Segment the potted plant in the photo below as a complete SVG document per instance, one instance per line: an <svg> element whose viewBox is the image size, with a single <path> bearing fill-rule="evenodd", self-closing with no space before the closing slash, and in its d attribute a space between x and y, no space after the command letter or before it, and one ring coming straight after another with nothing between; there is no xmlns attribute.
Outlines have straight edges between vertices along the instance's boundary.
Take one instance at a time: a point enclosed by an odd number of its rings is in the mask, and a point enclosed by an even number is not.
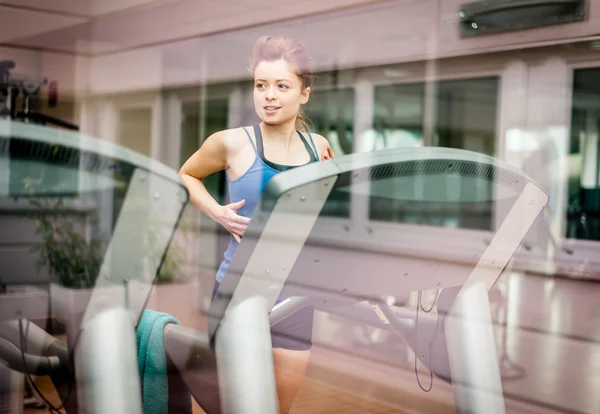
<svg viewBox="0 0 600 414"><path fill-rule="evenodd" d="M60 198L56 200L31 200L31 204L35 206L36 232L41 238L41 243L33 248L34 252L38 253L38 270L45 266L48 270L51 281L65 287L76 289L87 289L93 287L102 262L102 247L105 242L102 236L92 237L88 240L85 235L88 222L93 225L97 222L93 217L88 217L88 212L65 207L64 198Z"/></svg>
<svg viewBox="0 0 600 414"><path fill-rule="evenodd" d="M53 199L29 200L34 207L34 216L36 223L36 232L40 238L40 243L33 248L38 258L37 264L38 270L47 269L50 279L50 304L53 316L59 320L77 326L79 320L83 315L101 268L108 239L100 233L97 219L93 213L93 208L76 207L66 203L64 198ZM172 242L159 270L155 284L168 284L177 281L177 273L180 268L181 258L181 250L176 243ZM149 255L156 256L156 235L151 230L145 240L145 250ZM154 288L148 306L152 306L155 292Z"/></svg>
<svg viewBox="0 0 600 414"><path fill-rule="evenodd" d="M74 205L66 205L65 198L30 199L30 203L34 208L32 214L36 224L36 233L39 237L39 244L34 245L31 251L37 254L37 264L38 271L45 269L50 277L50 305L52 316L58 320L66 323L73 322L73 318L79 318L85 309L98 275L103 258L103 248L105 241L102 236L91 237L95 220L90 214L90 209L78 208Z"/></svg>

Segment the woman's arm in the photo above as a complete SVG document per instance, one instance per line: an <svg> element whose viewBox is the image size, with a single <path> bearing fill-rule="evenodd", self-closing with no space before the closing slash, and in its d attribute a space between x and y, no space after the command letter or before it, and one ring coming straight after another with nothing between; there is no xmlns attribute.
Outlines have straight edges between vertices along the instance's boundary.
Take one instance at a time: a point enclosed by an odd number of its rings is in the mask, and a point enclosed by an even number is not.
<svg viewBox="0 0 600 414"><path fill-rule="evenodd" d="M250 219L237 214L237 210L244 205L244 200L222 206L213 198L207 190L202 180L212 174L227 169L228 148L225 144L225 131L220 131L208 137L200 148L184 163L179 172L179 176L190 194L190 202L197 207L215 221L227 229L239 243Z"/></svg>

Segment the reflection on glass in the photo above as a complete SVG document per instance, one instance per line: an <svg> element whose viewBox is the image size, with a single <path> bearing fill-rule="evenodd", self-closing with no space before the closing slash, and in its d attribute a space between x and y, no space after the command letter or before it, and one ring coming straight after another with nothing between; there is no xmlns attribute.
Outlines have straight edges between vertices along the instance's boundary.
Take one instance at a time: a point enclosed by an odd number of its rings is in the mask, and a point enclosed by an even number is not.
<svg viewBox="0 0 600 414"><path fill-rule="evenodd" d="M600 185L598 136L600 128L600 87L600 69L594 69L574 70L573 86L572 119L569 158L569 175L566 237L571 238L590 240L600 240Z"/></svg>
<svg viewBox="0 0 600 414"><path fill-rule="evenodd" d="M484 78L452 81L443 81L436 85L436 109L437 121L435 127L432 145L468 150L494 156L496 141L495 137L497 120L498 78ZM365 151L399 147L414 147L423 145L425 85L421 84L382 85L375 88L374 130L361 138L361 149ZM458 208L432 208L424 210L418 208L400 207L395 201L371 199L369 217L374 220L401 222L440 226L490 230L492 225L492 212L487 208L475 204ZM464 197L464 188L450 175L438 190L447 195L449 199ZM481 181L468 190L477 192L481 198L488 199L493 189L493 183ZM374 192L394 194L397 190L394 182L372 184ZM412 191L419 192L424 188L420 178L415 176Z"/></svg>

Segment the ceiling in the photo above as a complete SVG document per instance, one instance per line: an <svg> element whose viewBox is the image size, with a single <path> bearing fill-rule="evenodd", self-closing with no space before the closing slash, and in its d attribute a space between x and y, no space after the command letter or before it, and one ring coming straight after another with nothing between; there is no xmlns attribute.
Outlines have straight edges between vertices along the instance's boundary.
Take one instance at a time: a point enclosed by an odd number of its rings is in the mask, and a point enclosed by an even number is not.
<svg viewBox="0 0 600 414"><path fill-rule="evenodd" d="M314 15L329 11L343 9L359 5L385 2L386 0L266 0L229 0L225 2L220 0L12 0L0 2L0 44L51 51L95 56L186 39L308 15Z"/></svg>
<svg viewBox="0 0 600 414"><path fill-rule="evenodd" d="M112 13L117 13L125 10L137 8L153 4L166 2L171 0L2 0L0 5L7 7L12 7L27 10L63 15L67 15L88 18L98 17L104 15Z"/></svg>

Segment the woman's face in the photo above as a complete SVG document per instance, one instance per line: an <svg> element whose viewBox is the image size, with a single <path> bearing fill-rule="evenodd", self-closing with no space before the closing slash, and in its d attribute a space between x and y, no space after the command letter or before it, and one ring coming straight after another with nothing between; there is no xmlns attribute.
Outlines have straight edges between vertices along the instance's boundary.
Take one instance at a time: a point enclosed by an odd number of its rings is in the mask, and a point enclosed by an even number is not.
<svg viewBox="0 0 600 414"><path fill-rule="evenodd" d="M305 104L308 100L310 92L310 88L302 88L302 83L301 78L291 71L286 61L282 60L275 61L262 61L256 67L254 73L254 103L255 109L258 115L266 124L279 125L290 121L294 121L300 110L300 105Z"/></svg>

